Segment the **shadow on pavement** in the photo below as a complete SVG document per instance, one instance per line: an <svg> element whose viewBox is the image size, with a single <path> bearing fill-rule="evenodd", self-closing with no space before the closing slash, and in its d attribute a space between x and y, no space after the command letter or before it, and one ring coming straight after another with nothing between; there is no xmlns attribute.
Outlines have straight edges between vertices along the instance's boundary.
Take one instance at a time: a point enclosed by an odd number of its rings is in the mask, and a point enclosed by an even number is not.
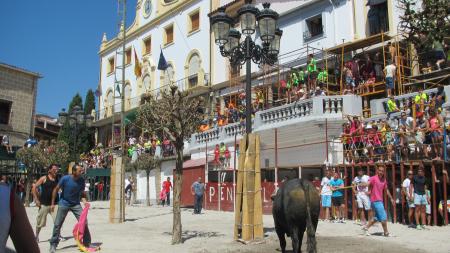
<svg viewBox="0 0 450 253"><path fill-rule="evenodd" d="M218 232L205 232L195 231L191 231L187 230L189 231L183 231L182 234L182 241L183 243L190 239L195 238L211 238L224 236L225 235ZM162 234L172 236L172 233L170 232L165 232Z"/></svg>

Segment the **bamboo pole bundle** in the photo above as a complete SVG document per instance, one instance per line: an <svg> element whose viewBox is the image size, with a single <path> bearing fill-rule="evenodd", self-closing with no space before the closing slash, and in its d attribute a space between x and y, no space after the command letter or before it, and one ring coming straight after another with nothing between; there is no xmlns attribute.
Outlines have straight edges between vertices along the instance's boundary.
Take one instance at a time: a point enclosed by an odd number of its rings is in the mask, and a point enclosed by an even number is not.
<svg viewBox="0 0 450 253"><path fill-rule="evenodd" d="M242 202L243 180L243 170L245 162L245 155L247 144L245 135L240 141L240 145L239 147L240 151L238 167L237 183L236 187L236 191L235 195L236 199L235 220L234 237L235 240L239 239L239 228L241 227L242 221L241 211L242 209Z"/></svg>
<svg viewBox="0 0 450 253"><path fill-rule="evenodd" d="M261 182L261 178L260 157L260 136L255 134L255 167L254 165L255 171L255 183L254 214L254 218L253 222L254 226L254 234L253 236L255 240L262 240L264 237L263 227L262 208Z"/></svg>

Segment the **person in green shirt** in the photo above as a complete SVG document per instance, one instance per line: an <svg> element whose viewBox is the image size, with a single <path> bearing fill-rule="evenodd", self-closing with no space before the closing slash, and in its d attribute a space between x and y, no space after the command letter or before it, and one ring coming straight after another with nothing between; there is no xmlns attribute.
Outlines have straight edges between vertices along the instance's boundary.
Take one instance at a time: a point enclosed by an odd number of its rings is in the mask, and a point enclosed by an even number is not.
<svg viewBox="0 0 450 253"><path fill-rule="evenodd" d="M392 94L389 98L389 100L387 102L388 115L390 115L392 113L401 111L398 108L393 96Z"/></svg>
<svg viewBox="0 0 450 253"><path fill-rule="evenodd" d="M327 82L328 76L328 74L326 70L321 70L323 69L319 68L319 71L317 79L318 79L319 83L319 84L323 84Z"/></svg>
<svg viewBox="0 0 450 253"><path fill-rule="evenodd" d="M317 66L316 61L313 54L309 54L308 56L307 65L308 82L308 86L309 90L314 90L315 88L317 73Z"/></svg>
<svg viewBox="0 0 450 253"><path fill-rule="evenodd" d="M414 102L416 105L416 109L417 111L421 111L423 112L428 102L428 96L424 91L422 87L418 87L418 93L414 98Z"/></svg>
<svg viewBox="0 0 450 253"><path fill-rule="evenodd" d="M300 85L304 85L305 83L305 74L306 76L305 72L301 66L298 71L297 75L299 82Z"/></svg>

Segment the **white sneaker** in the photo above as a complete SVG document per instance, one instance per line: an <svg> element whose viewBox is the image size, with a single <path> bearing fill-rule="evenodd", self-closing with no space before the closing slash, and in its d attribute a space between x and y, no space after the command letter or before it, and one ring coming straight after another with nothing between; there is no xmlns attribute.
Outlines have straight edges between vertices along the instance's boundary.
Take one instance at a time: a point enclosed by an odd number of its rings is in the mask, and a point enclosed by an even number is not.
<svg viewBox="0 0 450 253"><path fill-rule="evenodd" d="M56 245L50 245L49 253L56 253Z"/></svg>

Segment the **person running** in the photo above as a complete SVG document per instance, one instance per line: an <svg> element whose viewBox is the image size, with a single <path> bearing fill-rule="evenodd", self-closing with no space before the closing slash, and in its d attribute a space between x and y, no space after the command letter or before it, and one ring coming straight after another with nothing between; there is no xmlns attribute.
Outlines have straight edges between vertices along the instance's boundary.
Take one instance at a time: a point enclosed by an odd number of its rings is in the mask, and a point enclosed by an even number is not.
<svg viewBox="0 0 450 253"><path fill-rule="evenodd" d="M321 185L321 204L325 214L324 220L330 220L330 219L331 197L332 193L330 186L330 182L331 174L330 170L326 170L326 176L322 178Z"/></svg>
<svg viewBox="0 0 450 253"><path fill-rule="evenodd" d="M411 183L414 177L413 171L408 171L407 173L407 177L402 183L402 191L405 197L406 197L408 210L408 219L409 223L408 227L411 228L415 228L414 221L414 210L415 212L414 198L412 194L414 192L410 190Z"/></svg>
<svg viewBox="0 0 450 253"><path fill-rule="evenodd" d="M57 185L54 189L52 194L51 207L52 213L55 209L55 203L57 194L60 189L63 190L58 205L58 209L53 230L52 236L50 240L50 253L55 253L59 240L60 230L69 211L73 213L78 221L83 210L80 204L80 199L86 206L87 202L84 190L85 182L82 176L84 169L79 165L75 164L72 168L72 175L66 175L62 177ZM85 246L89 246L91 239L90 233L86 221L86 226L84 234L83 242Z"/></svg>
<svg viewBox="0 0 450 253"><path fill-rule="evenodd" d="M206 184L202 183L202 178L200 177L198 177L198 181L194 182L191 187L191 192L193 196L194 194L194 213L192 214L201 214L203 198L203 196L205 189L205 185Z"/></svg>
<svg viewBox="0 0 450 253"><path fill-rule="evenodd" d="M40 252L38 244L34 238L34 234L26 213L24 206L15 194L10 185L8 185L6 176L0 174L0 252L7 252L6 244L9 236L14 244L15 252L38 253Z"/></svg>
<svg viewBox="0 0 450 253"><path fill-rule="evenodd" d="M343 192L342 188L344 187L344 181L340 178L338 173L336 172L335 172L333 177L334 178L330 180L330 184L332 192L332 196L331 197L333 206L334 206L336 213L336 217L335 222L338 223L345 223L344 214L345 205L343 196Z"/></svg>
<svg viewBox="0 0 450 253"><path fill-rule="evenodd" d="M129 181L128 185L126 186L125 191L126 201L127 205L131 205L131 198L133 189L133 185L132 181Z"/></svg>
<svg viewBox="0 0 450 253"><path fill-rule="evenodd" d="M363 169L359 168L357 173L359 174L354 178L353 183L353 190L356 196L358 209L358 213L360 217L361 223L362 226L366 225L366 222L364 210L368 211L368 220L371 220L370 216L370 209L371 211L370 202L368 189L369 181L369 176L365 175Z"/></svg>
<svg viewBox="0 0 450 253"><path fill-rule="evenodd" d="M163 187L166 197L166 202L167 206L170 206L170 191L172 188L172 184L170 180L170 177L167 177L167 179L164 183L163 181Z"/></svg>
<svg viewBox="0 0 450 253"><path fill-rule="evenodd" d="M371 207L374 213L375 218L366 225L368 226L364 226L363 229L369 237L369 228L375 224L376 222L380 222L382 225L384 233L384 236L389 237L390 235L388 231L387 224L387 216L384 207L383 197L385 191L393 206L395 205L395 201L387 188L387 180L385 176L385 168L383 164L379 164L377 168L377 174L369 179L369 189L370 195Z"/></svg>
<svg viewBox="0 0 450 253"><path fill-rule="evenodd" d="M415 216L416 222L416 228L419 230L425 229L426 221L426 205L430 203L429 198L426 194L427 187L426 184L426 180L424 172L423 167L419 167L417 175L415 175L411 184L410 185L410 192L414 194ZM422 226L420 222L421 217Z"/></svg>
<svg viewBox="0 0 450 253"><path fill-rule="evenodd" d="M56 179L57 173L59 169L58 165L52 163L48 168L48 173L46 176L42 176L34 185L32 189L32 193L34 197L36 205L39 209L37 217L36 228L36 241L39 242L39 234L41 229L46 226L47 215L50 214L53 220L53 223L55 223L56 214L57 210L51 211L52 194L58 183ZM40 193L38 191L38 187L42 187Z"/></svg>

